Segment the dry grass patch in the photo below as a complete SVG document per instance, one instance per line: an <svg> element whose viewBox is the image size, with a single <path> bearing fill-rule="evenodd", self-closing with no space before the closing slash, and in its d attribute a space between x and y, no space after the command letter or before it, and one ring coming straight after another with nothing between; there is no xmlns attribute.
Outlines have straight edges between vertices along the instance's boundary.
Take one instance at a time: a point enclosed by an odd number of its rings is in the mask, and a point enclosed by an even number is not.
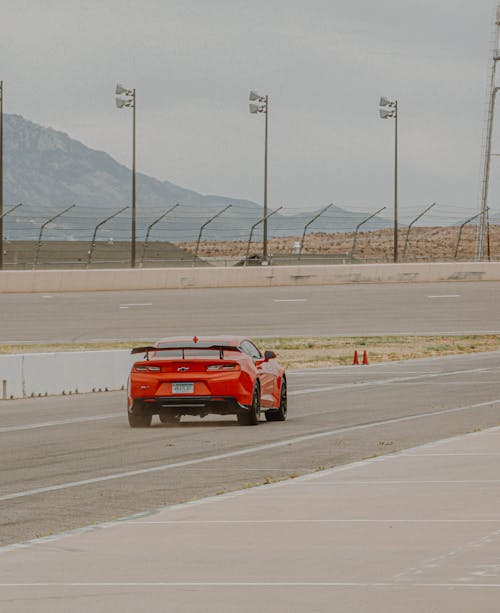
<svg viewBox="0 0 500 613"><path fill-rule="evenodd" d="M378 362L500 350L500 335L472 335L450 336L445 335L423 336L375 336L353 337L280 337L254 339L261 348L277 351L279 361L287 368L310 368L352 364L354 352L357 348L360 359L365 349L370 362ZM66 344L58 344L0 345L0 354L10 354L63 351L84 351L114 349L130 349L134 346L149 345L150 341L131 341Z"/></svg>
<svg viewBox="0 0 500 613"><path fill-rule="evenodd" d="M361 360L362 352L366 350L370 362L379 362L477 352L500 350L500 335L477 335L447 336L437 335L435 336L380 336L358 337L315 337L303 338L299 337L285 338L255 339L259 346L276 351L280 362L287 368L319 367L352 364L354 352L357 348Z"/></svg>

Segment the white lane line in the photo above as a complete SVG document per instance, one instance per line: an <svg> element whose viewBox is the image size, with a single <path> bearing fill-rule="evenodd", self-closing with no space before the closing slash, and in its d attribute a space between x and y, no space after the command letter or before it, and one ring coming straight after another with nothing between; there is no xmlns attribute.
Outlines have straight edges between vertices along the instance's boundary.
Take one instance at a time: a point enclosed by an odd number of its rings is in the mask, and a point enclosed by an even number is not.
<svg viewBox="0 0 500 613"><path fill-rule="evenodd" d="M259 452L332 436L342 433L368 429L383 425L407 422L429 417L460 412L500 403L500 398L486 402L436 411L389 419L319 432L298 437L284 439L270 443L244 448L239 450L172 463L160 465L142 469L131 470L113 474L22 491L0 496L0 502L45 493L76 487L147 474L209 462L231 458Z"/></svg>
<svg viewBox="0 0 500 613"><path fill-rule="evenodd" d="M408 377L400 377L355 383L336 384L336 385L302 389L290 392L289 395L299 395L313 393L332 391L342 389L358 388L372 386L377 386L410 381L426 378L431 378L449 376L468 373L489 371L495 369L495 367L491 368L480 368L456 371L450 371L432 374L425 374Z"/></svg>
<svg viewBox="0 0 500 613"><path fill-rule="evenodd" d="M216 582L182 582L152 581L146 582L129 581L125 582L50 582L0 583L0 588L37 588L44 587L48 588L61 587L69 588L73 587L80 588L91 587L95 588L102 587L118 588L142 587L146 588L159 587L173 588L180 587L288 587L343 587L386 588L404 589L421 588L456 588L475 589L491 588L496 589L500 588L500 583L463 583L455 582L443 583L390 582L309 582L305 581L257 582L230 582L226 581Z"/></svg>
<svg viewBox="0 0 500 613"><path fill-rule="evenodd" d="M500 484L500 480L476 480L472 479L468 480L378 480L374 478L373 480L345 480L308 482L304 484L311 485L367 485L371 486L388 485L412 485L419 484L431 485L435 484L440 485L458 485L493 484Z"/></svg>
<svg viewBox="0 0 500 613"><path fill-rule="evenodd" d="M449 295L430 295L427 297L433 299L448 298L457 298L461 296L457 294L451 294Z"/></svg>
<svg viewBox="0 0 500 613"><path fill-rule="evenodd" d="M412 381L410 380L432 377L436 377L490 370L494 370L494 368L482 368L470 370L439 373L431 374L427 373L413 377L403 377L370 381L340 384L329 386L313 387L291 391L288 392L289 396L317 393L342 389L362 388L372 386L377 386L399 382ZM12 426L0 427L0 433L54 426L120 417L123 413L109 413L109 414L75 418L71 418L18 426ZM306 417L330 412L329 409L316 412L301 413L296 415L299 417Z"/></svg>
<svg viewBox="0 0 500 613"><path fill-rule="evenodd" d="M113 413L83 417L62 419L36 423L34 424L29 424L14 426L10 426L0 427L0 433L27 430L62 425L77 423L81 423L93 421L111 419L111 418L123 416L123 412Z"/></svg>
<svg viewBox="0 0 500 613"><path fill-rule="evenodd" d="M51 295L42 295L42 298L45 299L51 299L54 297Z"/></svg>
<svg viewBox="0 0 500 613"><path fill-rule="evenodd" d="M427 519L417 518L400 519L388 518L384 519L378 518L363 518L351 519L347 518L335 519L264 519L220 520L162 520L154 521L132 520L123 522L133 526L140 525L148 526L161 525L206 525L259 524L305 524L309 523L314 524L333 524L338 523L342 524L355 523L402 523L400 524L412 523L496 523L500 522L500 517L488 519L481 518L475 519L455 519L451 518L443 519L437 519L431 518Z"/></svg>
<svg viewBox="0 0 500 613"><path fill-rule="evenodd" d="M460 452L426 453L424 452L416 454L410 453L402 453L401 456L406 457L416 457L420 458L449 456L454 457L467 456L465 457L472 456L472 457L479 456L499 456L500 452Z"/></svg>
<svg viewBox="0 0 500 613"><path fill-rule="evenodd" d="M305 298L294 298L292 299L273 299L273 301L277 303L286 302L306 302L309 300Z"/></svg>
<svg viewBox="0 0 500 613"><path fill-rule="evenodd" d="M121 302L120 307L137 307L148 306L152 306L152 303L122 303Z"/></svg>
<svg viewBox="0 0 500 613"><path fill-rule="evenodd" d="M247 496L255 492L256 488L246 488L203 498L156 508L151 511L144 511L98 524L89 525L67 531L8 545L0 546L0 554L31 547L40 544L50 543L66 537L86 534L95 530L113 527L136 520L153 517L158 513L164 511L173 511L201 506L242 496ZM304 474L292 480L281 480L273 483L259 486L259 491L293 486L304 481L314 480L366 466L395 460L406 454L424 452L429 449L433 449L445 443L464 441L481 436L490 435L494 436L500 432L500 425L481 432L471 432L417 445L415 447L390 454L373 457L326 469L317 472Z"/></svg>

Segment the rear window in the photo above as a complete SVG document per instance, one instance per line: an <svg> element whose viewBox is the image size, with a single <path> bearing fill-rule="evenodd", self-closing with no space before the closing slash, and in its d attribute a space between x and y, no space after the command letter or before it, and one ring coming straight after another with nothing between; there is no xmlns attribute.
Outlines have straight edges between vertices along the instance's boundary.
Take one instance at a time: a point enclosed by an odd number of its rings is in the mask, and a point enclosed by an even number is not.
<svg viewBox="0 0 500 613"><path fill-rule="evenodd" d="M171 358L182 358L184 355L184 358L204 358L208 357L210 358L219 359L220 355L219 350L205 349L193 350L195 349L175 349L163 350L159 349L155 352L154 359L162 358L160 359Z"/></svg>

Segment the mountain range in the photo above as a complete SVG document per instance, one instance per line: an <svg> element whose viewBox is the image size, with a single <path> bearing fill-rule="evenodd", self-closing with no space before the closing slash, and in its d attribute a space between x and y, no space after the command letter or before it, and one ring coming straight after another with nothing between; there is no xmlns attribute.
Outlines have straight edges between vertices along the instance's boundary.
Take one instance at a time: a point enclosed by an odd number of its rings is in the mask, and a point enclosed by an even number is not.
<svg viewBox="0 0 500 613"><path fill-rule="evenodd" d="M62 132L41 126L14 114L4 114L4 211L19 202L24 204L4 219L4 235L13 240L37 238L41 224L69 206L77 205L44 229L44 238L76 240L90 238L96 224L121 208L130 204L131 194L131 171L104 152L92 149ZM263 207L252 201L198 193L175 184L137 173L137 237L144 238L148 226L165 211L178 202L178 207L154 227L150 240L182 241L196 238L201 225L226 206L232 206L206 228L203 238L230 239L247 239L252 225L263 216ZM336 232L351 232L369 214L350 211L337 206L332 207L309 227L309 231ZM317 211L309 211L293 215L284 215L278 212L269 219L269 236L301 235L305 224L324 207L318 207ZM97 237L125 241L130 234L130 209L102 226ZM363 231L391 227L393 220L377 216L363 226ZM254 239L260 239L262 223L255 231Z"/></svg>

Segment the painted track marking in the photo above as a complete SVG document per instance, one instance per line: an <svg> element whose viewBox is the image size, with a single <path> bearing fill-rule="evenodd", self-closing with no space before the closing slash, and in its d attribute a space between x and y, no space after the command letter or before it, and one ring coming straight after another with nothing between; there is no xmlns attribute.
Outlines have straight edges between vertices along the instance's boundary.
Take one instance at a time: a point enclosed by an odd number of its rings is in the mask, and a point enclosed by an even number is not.
<svg viewBox="0 0 500 613"><path fill-rule="evenodd" d="M304 298L297 298L295 299L276 299L272 300L276 303L291 302L305 302L308 300Z"/></svg>
<svg viewBox="0 0 500 613"><path fill-rule="evenodd" d="M113 480L136 476L178 468L250 454L327 437L342 433L368 429L382 425L407 422L429 417L460 412L491 405L500 404L500 398L486 402L430 412L421 413L398 418L394 418L361 424L284 439L270 443L244 448L239 450L172 463L152 467L121 472L108 475L17 492L0 496L0 502L10 500L82 486L105 482Z"/></svg>
<svg viewBox="0 0 500 613"><path fill-rule="evenodd" d="M459 371L455 371L433 374L429 373L408 377L402 377L387 379L340 384L336 384L329 386L313 387L300 389L288 392L289 396L309 394L344 389L362 388L372 386L378 386L387 384L411 381L416 379L455 375L460 374L492 370L495 368L480 368L471 370ZM93 416L63 419L17 426L10 426L0 427L0 433L42 428L63 425L69 425L75 423L83 423L123 416L121 412ZM312 415L316 415L330 412L330 410L323 410L316 412L310 412L303 414L298 414L299 417Z"/></svg>
<svg viewBox="0 0 500 613"><path fill-rule="evenodd" d="M116 417L123 416L123 412L113 413L83 417L63 419L24 425L0 427L0 433L11 432L55 426L94 421L109 419Z"/></svg>
<svg viewBox="0 0 500 613"><path fill-rule="evenodd" d="M391 582L312 582L302 581L260 582L187 582L167 582L163 581L141 582L129 581L125 582L48 582L0 583L0 588L33 587L37 588L72 587L82 588L89 587L108 587L113 588L122 587L126 588L137 587L151 588L156 587L174 588L179 587L299 587L343 587L388 588L393 588L401 590L406 590L418 587L423 588L451 588L480 589L488 588L499 589L500 583L462 583L458 582L438 583L426 582L428 583L399 582L395 581Z"/></svg>

